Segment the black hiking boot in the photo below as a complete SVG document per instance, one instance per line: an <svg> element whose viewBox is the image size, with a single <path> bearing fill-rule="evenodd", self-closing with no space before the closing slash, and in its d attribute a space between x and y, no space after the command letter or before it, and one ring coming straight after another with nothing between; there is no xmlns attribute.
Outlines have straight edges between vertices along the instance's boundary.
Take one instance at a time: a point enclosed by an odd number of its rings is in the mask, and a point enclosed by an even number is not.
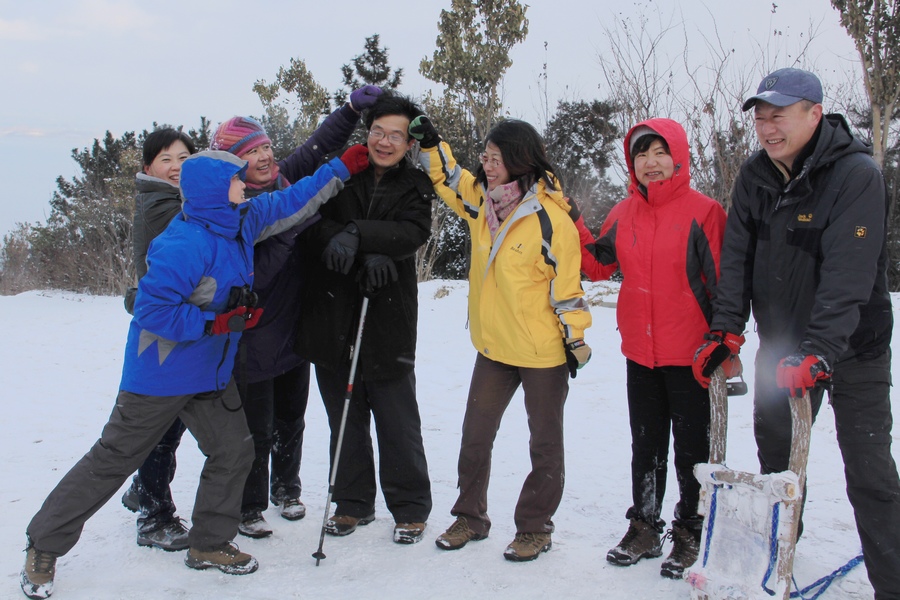
<svg viewBox="0 0 900 600"><path fill-rule="evenodd" d="M683 579L684 571L695 563L699 554L701 535L701 530L688 528L673 521L673 528L666 534L673 540L673 546L670 553L661 566L660 574L664 577L674 579Z"/></svg>
<svg viewBox="0 0 900 600"><path fill-rule="evenodd" d="M660 531L644 521L637 519L630 519L630 524L627 532L617 546L609 550L606 559L612 564L620 566L629 566L644 558L653 558L661 556L662 552L661 548Z"/></svg>

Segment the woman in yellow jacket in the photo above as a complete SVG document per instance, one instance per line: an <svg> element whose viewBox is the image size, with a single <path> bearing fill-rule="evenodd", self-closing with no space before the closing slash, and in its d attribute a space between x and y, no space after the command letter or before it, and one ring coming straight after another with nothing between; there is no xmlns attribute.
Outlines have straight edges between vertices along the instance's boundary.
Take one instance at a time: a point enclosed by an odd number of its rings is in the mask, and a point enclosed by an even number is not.
<svg viewBox="0 0 900 600"><path fill-rule="evenodd" d="M513 561L532 560L551 548L552 518L561 500L564 480L563 407L568 391L568 379L590 358L590 349L582 339L591 319L580 282L580 246L577 232L539 135L531 125L517 120L506 120L489 131L479 170L474 174L458 166L449 148L425 116L412 121L409 133L421 143L420 162L432 179L436 192L469 226L472 244L468 314L472 342L478 351L469 390L458 467L459 496L451 512L457 521L435 540L439 549L452 550L488 536L491 523L486 510L492 446L503 414L515 391L522 385L529 427L532 470L525 480L515 511L516 536L503 555Z"/></svg>

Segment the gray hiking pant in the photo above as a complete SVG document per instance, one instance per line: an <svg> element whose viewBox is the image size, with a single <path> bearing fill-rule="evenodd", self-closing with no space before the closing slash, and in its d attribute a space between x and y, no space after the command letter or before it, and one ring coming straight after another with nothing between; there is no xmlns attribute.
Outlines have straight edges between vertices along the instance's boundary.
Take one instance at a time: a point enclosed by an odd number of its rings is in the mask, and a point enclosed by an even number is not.
<svg viewBox="0 0 900 600"><path fill-rule="evenodd" d="M189 538L190 546L199 550L209 550L233 539L237 533L243 487L253 459L253 446L236 387L232 380L224 391L174 396L149 396L120 391L110 418L97 442L72 468L54 488L28 526L27 533L34 547L63 556L76 544L86 521L106 503L141 464L176 418L180 417L197 440L200 450L206 457L196 495Z"/></svg>

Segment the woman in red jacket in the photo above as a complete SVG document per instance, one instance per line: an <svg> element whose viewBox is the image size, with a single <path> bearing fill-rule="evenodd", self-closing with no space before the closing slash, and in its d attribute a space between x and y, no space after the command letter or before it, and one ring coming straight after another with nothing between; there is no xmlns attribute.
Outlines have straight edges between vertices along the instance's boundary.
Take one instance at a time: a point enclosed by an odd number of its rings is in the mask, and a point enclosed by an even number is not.
<svg viewBox="0 0 900 600"><path fill-rule="evenodd" d="M694 354L709 329L725 220L722 205L690 188L689 147L684 128L670 119L651 119L634 126L625 137L626 159L630 175L629 196L612 209L601 229L600 237L582 246L582 270L593 280L607 279L618 268L623 274L616 315L627 366L627 391L632 439L632 484L633 504L626 513L631 525L620 543L606 554L608 562L626 567L645 557L660 557L664 522L660 517L666 482L670 427L674 438L674 460L680 495L672 524L673 549L661 568L661 575L678 579L698 555L702 517L697 514L700 487L693 475L693 465L709 460L709 395L693 378L691 366Z"/></svg>

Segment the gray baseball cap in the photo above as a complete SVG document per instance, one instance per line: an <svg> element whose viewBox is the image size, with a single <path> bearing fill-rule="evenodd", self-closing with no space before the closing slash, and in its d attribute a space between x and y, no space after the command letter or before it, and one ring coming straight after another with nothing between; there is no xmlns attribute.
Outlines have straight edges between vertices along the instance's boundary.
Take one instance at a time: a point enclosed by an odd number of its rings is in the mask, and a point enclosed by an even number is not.
<svg viewBox="0 0 900 600"><path fill-rule="evenodd" d="M747 111L759 101L763 101L773 105L782 107L791 105L802 100L807 100L817 103L821 103L823 99L823 92L821 82L815 74L804 70L792 68L784 68L767 75L760 83L756 94L745 101L742 107L742 111Z"/></svg>

